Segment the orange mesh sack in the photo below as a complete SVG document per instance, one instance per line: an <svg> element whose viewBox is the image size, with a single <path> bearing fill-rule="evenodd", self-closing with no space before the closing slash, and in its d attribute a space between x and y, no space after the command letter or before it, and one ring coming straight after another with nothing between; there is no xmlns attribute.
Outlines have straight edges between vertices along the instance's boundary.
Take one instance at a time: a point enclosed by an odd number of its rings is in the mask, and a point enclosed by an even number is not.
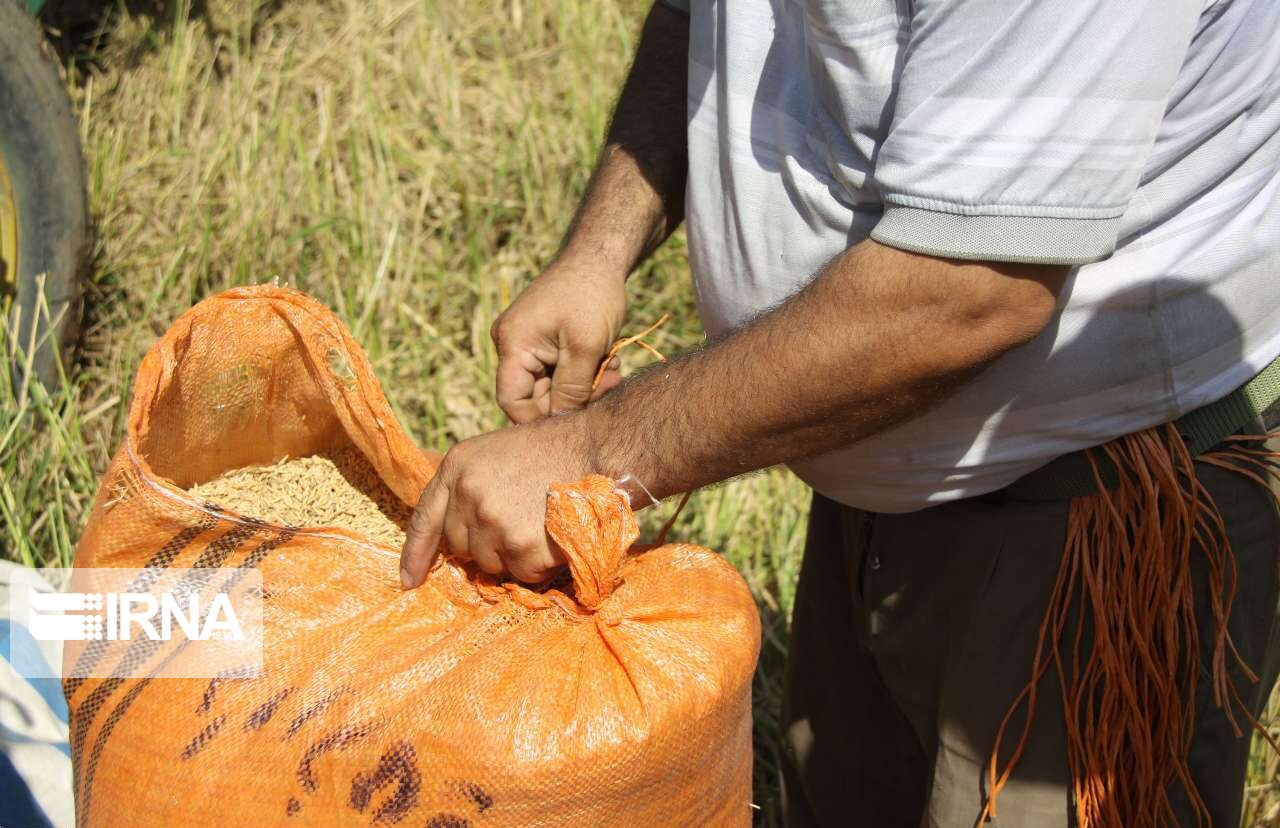
<svg viewBox="0 0 1280 828"><path fill-rule="evenodd" d="M148 678L169 645L135 650L127 677L67 679L79 825L334 825L483 826L748 825L752 764L750 686L760 635L756 608L739 574L717 554L685 543L640 549L636 523L623 495L604 477L553 488L548 497L547 529L571 563L563 582L538 591L494 581L442 556L421 589L400 590L397 549L339 526L292 527L238 514L192 495L189 490L230 470L327 453L356 452L405 512L432 475L439 457L419 450L397 423L363 353L333 313L298 292L260 285L221 293L183 314L144 359L137 376L127 435L104 478L75 560L78 567L257 569L263 575L263 670L259 678Z"/></svg>

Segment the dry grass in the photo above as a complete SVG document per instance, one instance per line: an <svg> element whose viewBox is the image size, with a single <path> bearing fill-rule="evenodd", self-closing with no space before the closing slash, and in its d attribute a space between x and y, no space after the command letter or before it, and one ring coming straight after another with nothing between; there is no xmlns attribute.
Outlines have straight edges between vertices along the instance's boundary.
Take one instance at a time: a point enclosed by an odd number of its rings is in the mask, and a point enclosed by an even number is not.
<svg viewBox="0 0 1280 828"><path fill-rule="evenodd" d="M81 357L65 381L22 402L0 389L0 555L31 563L68 563L102 471L121 437L133 370L147 347L180 311L220 288L274 278L308 291L335 308L365 345L400 419L421 444L438 449L505 422L493 399L494 356L486 335L491 321L554 251L588 171L646 4L643 0L297 0L277 6L239 0L212 0L195 16L181 3L154 18L117 12L92 50L92 71L71 70L81 120L97 234L90 320ZM807 490L791 476L776 470L696 494L674 533L724 551L748 578L765 618L765 642L757 684L757 793L762 824L778 824L773 741L787 617L802 543ZM659 350L672 353L699 341L681 239L676 238L630 283L632 330L668 311L674 320L652 339ZM1272 809L1277 768L1260 754L1252 783L1260 813Z"/></svg>
<svg viewBox="0 0 1280 828"><path fill-rule="evenodd" d="M646 4L640 0L414 0L298 0L275 7L234 0L212 0L198 17L181 4L154 19L118 11L92 50L93 70L73 70L72 84L81 119L98 240L93 278L93 315L76 369L58 389L38 389L24 406L0 390L0 554L30 563L68 562L108 456L120 442L133 372L142 354L178 312L224 286L276 279L310 292L335 309L364 344L402 422L422 445L439 448L505 423L493 399L494 355L486 333L495 316L552 255L589 171ZM697 494L674 532L725 552L746 574L767 615L765 658L757 689L761 735L770 733L780 691L778 673L806 506L805 488L786 473L775 471ZM700 341L681 241L675 240L630 283L632 330L670 311L674 319L651 340L669 354ZM761 738L758 797L769 815L774 800L772 743Z"/></svg>

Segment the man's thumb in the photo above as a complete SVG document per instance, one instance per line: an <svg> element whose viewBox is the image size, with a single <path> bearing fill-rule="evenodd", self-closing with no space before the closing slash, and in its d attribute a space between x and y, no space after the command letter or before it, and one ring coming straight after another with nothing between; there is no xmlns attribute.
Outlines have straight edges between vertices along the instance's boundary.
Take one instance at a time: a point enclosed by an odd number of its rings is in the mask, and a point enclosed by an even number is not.
<svg viewBox="0 0 1280 828"><path fill-rule="evenodd" d="M550 411L553 415L562 411L579 409L585 406L590 399L592 391L592 383L596 374L600 355L581 349L561 349L558 354L557 362L552 377L550 393Z"/></svg>

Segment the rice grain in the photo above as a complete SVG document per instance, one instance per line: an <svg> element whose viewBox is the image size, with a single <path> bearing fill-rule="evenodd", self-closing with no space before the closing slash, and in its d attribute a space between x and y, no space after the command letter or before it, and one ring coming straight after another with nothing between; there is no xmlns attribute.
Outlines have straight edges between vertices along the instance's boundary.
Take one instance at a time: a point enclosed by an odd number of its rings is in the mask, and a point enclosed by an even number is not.
<svg viewBox="0 0 1280 828"><path fill-rule="evenodd" d="M325 454L283 459L273 464L234 469L189 489L190 494L202 501L236 513L274 523L297 527L340 527L393 547L401 547L412 510L389 489L363 455L352 446Z"/></svg>

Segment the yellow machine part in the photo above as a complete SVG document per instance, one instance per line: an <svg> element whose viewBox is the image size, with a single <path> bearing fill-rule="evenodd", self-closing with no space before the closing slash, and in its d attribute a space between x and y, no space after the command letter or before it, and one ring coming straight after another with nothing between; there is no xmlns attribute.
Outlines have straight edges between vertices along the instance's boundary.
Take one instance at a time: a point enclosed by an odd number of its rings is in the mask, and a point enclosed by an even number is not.
<svg viewBox="0 0 1280 828"><path fill-rule="evenodd" d="M17 201L3 155L0 153L0 287L6 297L12 296L16 289L18 274L18 224Z"/></svg>

